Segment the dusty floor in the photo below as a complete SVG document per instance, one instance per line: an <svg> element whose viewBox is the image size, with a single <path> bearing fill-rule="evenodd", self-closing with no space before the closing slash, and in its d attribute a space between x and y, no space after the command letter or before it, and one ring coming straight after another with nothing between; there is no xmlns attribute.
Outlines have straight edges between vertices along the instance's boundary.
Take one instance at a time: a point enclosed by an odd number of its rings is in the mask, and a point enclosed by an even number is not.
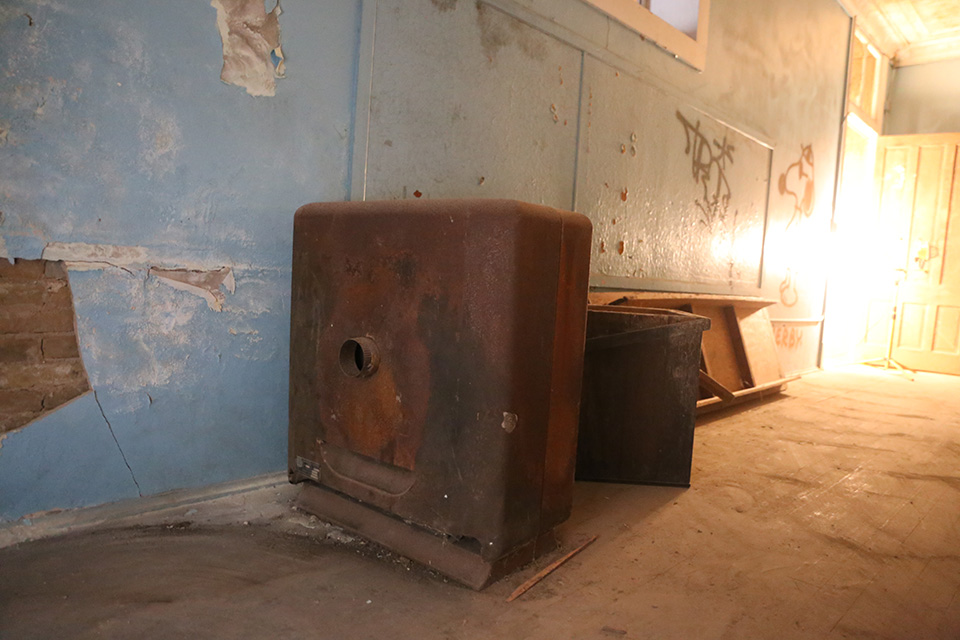
<svg viewBox="0 0 960 640"><path fill-rule="evenodd" d="M600 540L513 604L504 598L536 570L534 566L477 594L288 509L288 489L273 488L203 506L143 517L134 525L17 544L0 551L0 638L546 638L960 638L960 378L920 374L915 379L859 368L810 375L772 402L701 420L696 437L693 486L689 490L578 483L574 516L561 530L567 548L596 533ZM224 524L245 517L248 524Z"/></svg>

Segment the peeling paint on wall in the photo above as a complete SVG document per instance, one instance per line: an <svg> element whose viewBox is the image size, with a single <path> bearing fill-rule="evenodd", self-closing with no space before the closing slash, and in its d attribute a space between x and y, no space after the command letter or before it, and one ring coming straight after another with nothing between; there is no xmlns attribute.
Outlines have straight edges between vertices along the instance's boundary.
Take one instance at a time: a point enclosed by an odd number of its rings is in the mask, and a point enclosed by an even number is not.
<svg viewBox="0 0 960 640"><path fill-rule="evenodd" d="M64 261L70 270L94 270L115 267L128 270L134 268L146 266L148 258L146 249L138 246L122 246L81 243L51 242L46 245L42 255L43 259L54 261Z"/></svg>
<svg viewBox="0 0 960 640"><path fill-rule="evenodd" d="M200 297L206 301L211 310L222 312L225 295L221 288L222 287L231 293L235 293L235 281L233 273L230 267L223 267L219 269L210 271L201 271L181 269L166 269L151 267L148 273L176 289L184 291Z"/></svg>
<svg viewBox="0 0 960 640"><path fill-rule="evenodd" d="M284 57L281 49L280 38L281 33L278 18L282 11L278 1L271 13L266 13L263 0L211 0L211 4L217 11L217 25L223 44L223 65L221 76L223 82L245 88L251 96L275 96L275 78L284 76Z"/></svg>
<svg viewBox="0 0 960 640"><path fill-rule="evenodd" d="M183 269L191 271L216 271L224 268L224 261L208 256L196 256L184 255L184 251L166 251L138 246L95 244L79 242L50 242L43 245L42 258L53 261L63 261L71 271L89 271L116 268L129 272L153 269Z"/></svg>
<svg viewBox="0 0 960 640"><path fill-rule="evenodd" d="M282 100L250 100L244 90L216 82L218 32L211 3L71 3L58 0L0 0L0 114L0 233L10 257L63 260L68 264L80 349L89 380L95 391L62 405L4 440L0 471L0 521L43 510L81 506L139 495L131 471L144 494L229 480L283 469L286 461L287 359L289 340L290 243L293 212L305 202L348 197L360 2L297 3L295 23L284 23L281 37L274 0L264 4L219 0L228 38L265 45L251 60L262 70L261 85L276 80L274 44L293 42L301 58L324 62L300 69L297 84L283 87ZM156 270L196 271L200 286L189 295ZM251 6L258 14L246 25L240 15L233 34L226 12ZM209 297L222 306L221 314L209 310Z"/></svg>

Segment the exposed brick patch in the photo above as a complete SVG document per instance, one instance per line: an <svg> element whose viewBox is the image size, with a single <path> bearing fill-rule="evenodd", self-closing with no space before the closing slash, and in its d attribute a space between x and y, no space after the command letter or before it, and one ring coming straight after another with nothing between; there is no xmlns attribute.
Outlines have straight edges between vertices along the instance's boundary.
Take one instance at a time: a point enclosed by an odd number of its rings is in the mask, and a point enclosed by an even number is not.
<svg viewBox="0 0 960 640"><path fill-rule="evenodd" d="M71 331L73 327L73 313L72 306L37 304L10 304L0 308L0 334L21 333L39 333Z"/></svg>
<svg viewBox="0 0 960 640"><path fill-rule="evenodd" d="M16 259L14 264L9 263L7 259L0 259L0 278L7 280L38 280L44 277L47 261L39 260L30 260Z"/></svg>
<svg viewBox="0 0 960 640"><path fill-rule="evenodd" d="M42 415L42 412L26 412L22 413L6 413L0 414L0 433L14 430L24 425Z"/></svg>
<svg viewBox="0 0 960 640"><path fill-rule="evenodd" d="M89 390L89 386L85 378L83 381L76 381L72 384L58 387L53 387L46 389L41 402L42 409L46 411L51 410Z"/></svg>
<svg viewBox="0 0 960 640"><path fill-rule="evenodd" d="M68 277L67 270L63 262L57 261L46 261L44 272L46 278L50 279L61 280L66 282Z"/></svg>
<svg viewBox="0 0 960 640"><path fill-rule="evenodd" d="M69 297L69 289L64 285L65 281L55 280L36 280L32 281L22 280L8 281L0 275L0 297L7 305L34 304L39 300L46 303L47 298L62 291Z"/></svg>
<svg viewBox="0 0 960 640"><path fill-rule="evenodd" d="M0 433L20 427L90 389L78 347L73 306L67 271L61 262L17 260L14 265L0 258Z"/></svg>
<svg viewBox="0 0 960 640"><path fill-rule="evenodd" d="M26 363L18 363L6 364L0 372L0 389L19 389L44 388L51 385L51 381L55 381L56 386L85 379L85 372L81 362L78 358L70 360L62 360L32 364Z"/></svg>
<svg viewBox="0 0 960 640"><path fill-rule="evenodd" d="M0 363L10 363L41 362L41 336L37 335L4 335L0 334Z"/></svg>
<svg viewBox="0 0 960 640"><path fill-rule="evenodd" d="M76 337L72 332L58 334L54 333L50 333L43 336L41 349L43 357L46 361L57 359L74 358L79 358L80 355Z"/></svg>
<svg viewBox="0 0 960 640"><path fill-rule="evenodd" d="M33 389L24 389L12 390L4 389L0 391L0 404L4 409L4 413L24 413L31 412L36 413L43 410L43 404L44 392Z"/></svg>

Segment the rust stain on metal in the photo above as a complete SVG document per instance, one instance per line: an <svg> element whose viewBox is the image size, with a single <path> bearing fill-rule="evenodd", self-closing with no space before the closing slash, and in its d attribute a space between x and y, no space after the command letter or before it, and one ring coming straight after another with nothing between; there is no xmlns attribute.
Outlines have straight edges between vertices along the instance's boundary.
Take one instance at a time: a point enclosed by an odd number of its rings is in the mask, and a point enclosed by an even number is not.
<svg viewBox="0 0 960 640"><path fill-rule="evenodd" d="M628 190L627 188L623 188L620 193L620 196L622 201L626 202L628 195Z"/></svg>
<svg viewBox="0 0 960 640"><path fill-rule="evenodd" d="M414 190L413 194L415 198L419 198L422 196L422 192L418 190Z"/></svg>
<svg viewBox="0 0 960 640"><path fill-rule="evenodd" d="M625 242L621 240L618 245L618 254L623 255L625 251Z"/></svg>
<svg viewBox="0 0 960 640"><path fill-rule="evenodd" d="M528 560L541 551L541 538L568 517L571 505L585 326L586 293L589 274L590 224L584 216L514 201L477 199L315 204L301 208L295 216L292 295L289 471L291 480L317 482L316 490L341 497L316 502L354 513L349 503L400 523L408 521L459 540L476 562L489 563L490 576L473 579L457 574L457 564L443 571L479 589L496 572L493 565L518 552ZM297 466L298 457L318 467L317 481ZM375 350L379 367L364 376Z"/></svg>

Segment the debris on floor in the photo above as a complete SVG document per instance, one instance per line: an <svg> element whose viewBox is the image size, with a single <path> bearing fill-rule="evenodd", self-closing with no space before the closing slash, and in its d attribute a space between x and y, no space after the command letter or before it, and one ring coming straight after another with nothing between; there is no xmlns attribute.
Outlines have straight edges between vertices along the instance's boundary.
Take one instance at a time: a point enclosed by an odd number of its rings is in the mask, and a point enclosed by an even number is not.
<svg viewBox="0 0 960 640"><path fill-rule="evenodd" d="M598 539L599 535L594 535L566 554L543 569L521 585L507 598L506 602L511 602L518 598L545 578L550 574Z"/></svg>

